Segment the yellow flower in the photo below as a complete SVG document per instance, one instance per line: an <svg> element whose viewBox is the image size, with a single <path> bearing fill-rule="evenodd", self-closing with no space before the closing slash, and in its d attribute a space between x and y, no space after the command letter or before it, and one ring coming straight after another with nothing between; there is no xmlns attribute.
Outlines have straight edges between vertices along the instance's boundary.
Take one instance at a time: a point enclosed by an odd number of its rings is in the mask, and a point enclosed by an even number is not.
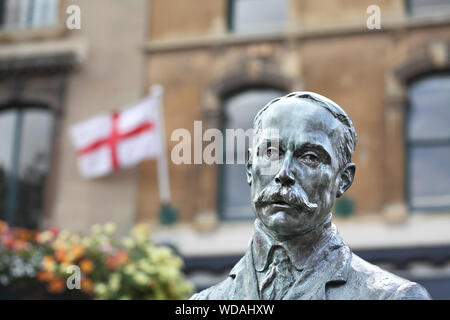
<svg viewBox="0 0 450 320"><path fill-rule="evenodd" d="M125 266L124 270L126 274L131 275L135 273L136 271L136 266L133 264L129 264Z"/></svg>
<svg viewBox="0 0 450 320"><path fill-rule="evenodd" d="M138 264L139 268L148 274L155 272L155 267L148 261L144 259L142 259L138 261Z"/></svg>
<svg viewBox="0 0 450 320"><path fill-rule="evenodd" d="M135 237L138 242L144 242L148 240L149 238L150 226L147 224L142 223L135 226L132 231L133 236Z"/></svg>
<svg viewBox="0 0 450 320"><path fill-rule="evenodd" d="M109 222L105 224L104 229L105 233L109 234L110 235L114 234L116 230L116 226L113 222Z"/></svg>
<svg viewBox="0 0 450 320"><path fill-rule="evenodd" d="M54 259L50 256L45 256L43 259L42 264L45 270L50 271L54 271L56 267L56 263Z"/></svg>
<svg viewBox="0 0 450 320"><path fill-rule="evenodd" d="M135 282L140 285L145 285L149 284L150 280L149 282L150 279L145 273L141 272L136 272L136 273L133 278L134 278Z"/></svg>
<svg viewBox="0 0 450 320"><path fill-rule="evenodd" d="M69 266L70 266L70 263L62 262L64 263L61 263L59 267L60 273L66 274Z"/></svg>
<svg viewBox="0 0 450 320"><path fill-rule="evenodd" d="M94 292L98 294L101 297L105 296L107 293L107 287L106 285L102 283L99 283L94 286Z"/></svg>
<svg viewBox="0 0 450 320"><path fill-rule="evenodd" d="M44 231L40 233L39 233L37 238L37 242L40 243L45 243L50 242L53 238L53 233L49 231Z"/></svg>
<svg viewBox="0 0 450 320"><path fill-rule="evenodd" d="M70 233L70 232L66 230L62 230L58 235L58 239L63 240L61 241L65 241L69 239L71 234Z"/></svg>
<svg viewBox="0 0 450 320"><path fill-rule="evenodd" d="M110 290L114 292L119 290L121 282L121 275L118 273L113 273L110 278L109 281L109 286Z"/></svg>
<svg viewBox="0 0 450 320"><path fill-rule="evenodd" d="M132 238L128 237L124 237L122 240L122 243L125 248L130 249L134 247L135 243L135 242Z"/></svg>
<svg viewBox="0 0 450 320"><path fill-rule="evenodd" d="M75 244L79 243L81 239L80 235L76 234L74 234L70 236L70 242L74 244Z"/></svg>
<svg viewBox="0 0 450 320"><path fill-rule="evenodd" d="M92 225L91 230L92 233L97 235L98 234L102 233L102 229L101 225L97 224L93 224L95 225Z"/></svg>

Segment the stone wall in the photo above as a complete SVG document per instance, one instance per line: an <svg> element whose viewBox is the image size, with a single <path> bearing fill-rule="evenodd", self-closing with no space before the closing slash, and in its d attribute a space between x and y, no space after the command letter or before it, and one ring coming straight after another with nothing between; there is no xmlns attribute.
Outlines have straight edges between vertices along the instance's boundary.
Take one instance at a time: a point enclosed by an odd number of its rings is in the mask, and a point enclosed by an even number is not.
<svg viewBox="0 0 450 320"><path fill-rule="evenodd" d="M81 30L70 31L68 40L84 40L88 45L88 54L80 69L70 76L65 99L64 115L56 142L56 161L52 164L54 174L50 208L47 224L53 224L59 227L86 232L92 224L113 221L117 223L120 232L126 232L135 223L137 194L136 187L136 169L123 170L101 179L89 180L83 179L78 172L76 151L70 139L68 131L71 125L100 113L120 108L141 98L145 91L143 87L144 61L140 48L144 40L147 20L147 0L121 1L98 0L67 1L81 7Z"/></svg>
<svg viewBox="0 0 450 320"><path fill-rule="evenodd" d="M404 1L343 1L290 0L289 32L273 35L236 35L226 33L227 1L202 1L191 7L181 0L153 0L149 9L150 20L147 47L147 85L160 82L165 88L166 135L169 139L173 129L184 128L192 131L194 120L203 120L209 126L217 127L221 112L221 98L229 91L254 85L274 85L266 79L282 79L285 91L308 90L320 93L336 101L351 115L360 139L353 159L357 166L355 183L347 194L355 198L357 214L380 213L392 203L405 204L405 166L403 128L405 83L395 77L395 71L414 57L419 51L435 42L450 40L449 20L416 22L407 17ZM190 221L198 214L204 212L217 213L216 205L218 180L216 166L198 165L175 165L170 163L173 203L180 211L182 221ZM147 162L139 167L139 193L138 200L139 220L156 220L158 210L158 194L155 163ZM367 6L377 4L381 8L382 30L370 30L366 28ZM393 107L395 96L399 96L400 109ZM176 142L168 142L168 155Z"/></svg>

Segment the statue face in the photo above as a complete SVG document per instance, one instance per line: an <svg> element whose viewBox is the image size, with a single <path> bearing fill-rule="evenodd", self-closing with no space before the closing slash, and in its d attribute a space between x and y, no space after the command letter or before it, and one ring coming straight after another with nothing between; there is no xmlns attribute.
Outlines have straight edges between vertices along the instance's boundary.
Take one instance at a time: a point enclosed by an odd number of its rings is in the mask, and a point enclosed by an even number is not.
<svg viewBox="0 0 450 320"><path fill-rule="evenodd" d="M247 165L247 178L251 187L252 203L257 218L270 230L278 236L289 236L302 234L310 231L323 222L331 211L337 197L341 195L352 183L354 172L354 165L350 164L344 168L340 168L338 152L338 144L343 134L343 125L327 110L311 101L294 98L285 98L271 105L262 115L260 132L255 139L251 153L252 163ZM278 139L274 139L272 130L278 130ZM274 170L268 170L271 165Z"/></svg>

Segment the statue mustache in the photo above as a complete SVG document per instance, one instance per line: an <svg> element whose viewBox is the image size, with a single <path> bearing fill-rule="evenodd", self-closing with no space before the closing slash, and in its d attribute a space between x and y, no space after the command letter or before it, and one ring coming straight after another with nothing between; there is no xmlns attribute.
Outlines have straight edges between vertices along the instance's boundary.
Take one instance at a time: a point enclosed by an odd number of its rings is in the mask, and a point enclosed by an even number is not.
<svg viewBox="0 0 450 320"><path fill-rule="evenodd" d="M275 202L284 202L293 207L305 210L309 213L311 213L318 208L317 204L310 201L307 195L304 190L300 187L287 187L275 185L271 184L262 190L256 197L254 201L255 206L261 206L271 204Z"/></svg>

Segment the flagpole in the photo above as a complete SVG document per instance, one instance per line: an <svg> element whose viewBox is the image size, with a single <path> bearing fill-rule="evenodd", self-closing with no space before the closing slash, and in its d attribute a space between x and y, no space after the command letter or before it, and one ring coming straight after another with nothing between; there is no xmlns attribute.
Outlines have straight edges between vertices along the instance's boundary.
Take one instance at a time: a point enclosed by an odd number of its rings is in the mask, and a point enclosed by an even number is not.
<svg viewBox="0 0 450 320"><path fill-rule="evenodd" d="M175 222L177 218L177 212L171 205L171 200L170 185L168 165L167 147L167 143L165 131L165 122L163 106L163 96L164 90L161 85L152 85L150 89L150 96L156 99L158 115L158 122L160 141L160 152L157 161L157 168L159 191L161 207L160 210L160 221L164 224L170 224Z"/></svg>

